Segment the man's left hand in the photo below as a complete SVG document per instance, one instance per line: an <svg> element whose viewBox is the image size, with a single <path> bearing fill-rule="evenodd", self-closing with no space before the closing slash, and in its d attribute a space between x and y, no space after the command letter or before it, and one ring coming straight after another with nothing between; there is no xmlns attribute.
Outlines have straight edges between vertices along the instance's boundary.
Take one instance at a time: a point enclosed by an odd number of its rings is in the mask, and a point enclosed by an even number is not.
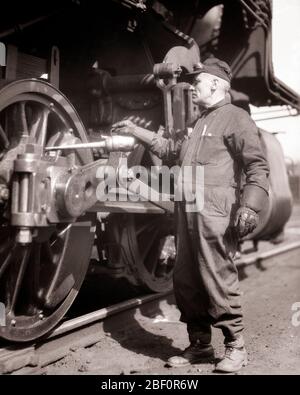
<svg viewBox="0 0 300 395"><path fill-rule="evenodd" d="M242 206L237 211L234 225L239 236L239 237L243 237L254 231L258 224L259 218L258 214L253 210L247 207L243 206Z"/></svg>

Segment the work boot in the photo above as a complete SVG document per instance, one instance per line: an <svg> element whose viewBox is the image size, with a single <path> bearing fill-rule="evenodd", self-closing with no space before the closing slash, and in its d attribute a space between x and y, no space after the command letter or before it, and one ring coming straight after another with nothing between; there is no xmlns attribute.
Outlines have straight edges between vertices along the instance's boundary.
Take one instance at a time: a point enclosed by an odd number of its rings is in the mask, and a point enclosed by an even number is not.
<svg viewBox="0 0 300 395"><path fill-rule="evenodd" d="M242 367L247 365L247 354L242 336L241 336L236 340L231 342L225 343L225 354L223 358L220 362L216 364L215 371L220 372L227 373L231 373L239 371Z"/></svg>
<svg viewBox="0 0 300 395"><path fill-rule="evenodd" d="M214 352L213 347L209 344L202 344L199 340L190 344L190 346L185 349L182 354L169 358L167 362L167 366L174 367L182 367L197 363L203 362L207 362L214 359Z"/></svg>

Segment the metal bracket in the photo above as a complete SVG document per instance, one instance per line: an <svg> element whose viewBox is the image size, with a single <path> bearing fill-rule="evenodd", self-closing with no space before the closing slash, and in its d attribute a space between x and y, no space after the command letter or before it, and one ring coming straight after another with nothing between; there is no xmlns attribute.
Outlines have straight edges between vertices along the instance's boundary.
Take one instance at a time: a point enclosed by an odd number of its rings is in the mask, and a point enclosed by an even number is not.
<svg viewBox="0 0 300 395"><path fill-rule="evenodd" d="M161 63L159 64L155 64L153 72L154 74L157 87L162 91L164 103L165 127L168 134L172 137L173 135L174 122L172 108L172 99L171 90L173 86L175 86L177 79L180 75L181 71L182 71L180 67L175 65L172 63Z"/></svg>

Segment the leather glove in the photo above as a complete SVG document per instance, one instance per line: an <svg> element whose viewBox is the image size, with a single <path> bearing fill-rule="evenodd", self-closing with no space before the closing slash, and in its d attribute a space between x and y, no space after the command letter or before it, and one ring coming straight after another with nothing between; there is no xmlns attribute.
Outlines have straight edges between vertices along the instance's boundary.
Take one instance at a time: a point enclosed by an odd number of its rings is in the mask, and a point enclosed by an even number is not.
<svg viewBox="0 0 300 395"><path fill-rule="evenodd" d="M239 237L243 237L254 231L258 224L259 218L258 214L253 210L245 206L241 206L238 210L236 214L234 225L236 230Z"/></svg>

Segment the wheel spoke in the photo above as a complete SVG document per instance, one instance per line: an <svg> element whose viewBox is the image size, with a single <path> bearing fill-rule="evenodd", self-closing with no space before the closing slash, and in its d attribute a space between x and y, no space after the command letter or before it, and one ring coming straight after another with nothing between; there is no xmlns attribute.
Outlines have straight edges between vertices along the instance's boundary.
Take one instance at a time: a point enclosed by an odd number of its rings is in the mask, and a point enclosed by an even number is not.
<svg viewBox="0 0 300 395"><path fill-rule="evenodd" d="M151 220L147 220L146 218L146 222L136 229L136 234L138 238L142 233L147 232L148 232L154 228L154 227L158 225L159 221L159 219L157 218L152 218Z"/></svg>
<svg viewBox="0 0 300 395"><path fill-rule="evenodd" d="M30 137L34 140L39 144L43 146L45 145L47 135L48 119L50 111L46 108L44 108L38 113L36 118L34 122L32 124L30 130Z"/></svg>
<svg viewBox="0 0 300 395"><path fill-rule="evenodd" d="M149 252L153 246L153 242L156 240L158 235L160 231L161 230L157 227L151 232L145 240L146 244L141 249L141 261L145 262L145 260Z"/></svg>
<svg viewBox="0 0 300 395"><path fill-rule="evenodd" d="M17 271L16 279L14 284L11 284L11 287L13 290L10 296L10 300L8 302L9 310L12 315L13 315L15 310L16 304L21 287L29 258L31 250L31 246L22 246L21 249L21 254L22 258Z"/></svg>
<svg viewBox="0 0 300 395"><path fill-rule="evenodd" d="M4 130L1 125L0 123L0 137L1 145L6 149L8 148L10 143L9 142L8 138Z"/></svg>
<svg viewBox="0 0 300 395"><path fill-rule="evenodd" d="M33 255L33 259L31 263L30 264L30 273L28 274L28 278L30 275L30 280L31 286L29 291L30 295L30 299L34 301L38 298L37 297L39 290L40 271L41 257L41 244L35 244L34 246Z"/></svg>
<svg viewBox="0 0 300 395"><path fill-rule="evenodd" d="M26 115L25 102L23 101L19 103L20 109L20 117L22 130L22 134L23 136L27 136L29 135L28 128L27 119Z"/></svg>
<svg viewBox="0 0 300 395"><path fill-rule="evenodd" d="M22 297L24 297L26 301L24 312L29 316L33 316L39 311L40 303L39 299L40 275L41 253L41 243L34 243L32 246L28 267L26 271L26 275L22 284Z"/></svg>
<svg viewBox="0 0 300 395"><path fill-rule="evenodd" d="M12 259L14 255L14 251L12 248L9 253L6 257L0 268L0 280L2 276L12 260Z"/></svg>
<svg viewBox="0 0 300 395"><path fill-rule="evenodd" d="M3 244L0 247L0 258L1 256L1 255L5 254L10 246L11 246L12 242L12 240L10 239L6 239L8 240L5 240Z"/></svg>
<svg viewBox="0 0 300 395"><path fill-rule="evenodd" d="M46 297L56 272L55 257L53 250L51 246L50 241L46 241L40 245L40 249L37 251L35 251L34 259L35 263L34 264L39 268L37 281L37 299L40 305L44 305L46 301Z"/></svg>
<svg viewBox="0 0 300 395"><path fill-rule="evenodd" d="M51 246L49 241L43 243L43 248L44 256L47 260L48 264L52 264L54 261L53 250L52 252Z"/></svg>
<svg viewBox="0 0 300 395"><path fill-rule="evenodd" d="M153 262L153 266L151 268L150 273L151 275L155 275L156 272L159 265L159 260L157 259L156 258Z"/></svg>

